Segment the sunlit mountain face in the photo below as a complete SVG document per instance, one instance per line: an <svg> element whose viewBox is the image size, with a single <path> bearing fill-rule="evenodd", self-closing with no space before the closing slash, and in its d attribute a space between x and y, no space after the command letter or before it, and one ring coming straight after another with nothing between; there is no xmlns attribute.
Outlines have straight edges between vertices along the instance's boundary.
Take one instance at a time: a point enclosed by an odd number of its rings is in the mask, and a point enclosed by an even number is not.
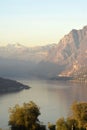
<svg viewBox="0 0 87 130"><path fill-rule="evenodd" d="M18 43L16 44L8 44L8 45L4 47L0 47L0 68L1 76L27 76L25 77L35 76L48 78L51 77L61 74L62 75L67 75L69 76L79 74L84 70L85 74L87 72L85 68L87 67L87 27L86 25L83 29L79 30L73 29L70 33L66 35L60 40L58 44L51 44L43 46L29 47L24 46Z"/></svg>
<svg viewBox="0 0 87 130"><path fill-rule="evenodd" d="M65 67L63 71L61 71L61 75L70 76L77 74L82 73L82 70L84 70L84 73L87 73L86 69L87 67L87 26L84 27L84 28L80 30L76 30L74 29L68 34L63 37L58 44L52 53L49 54L48 59L49 61L53 61L53 62L58 64L59 65L64 65Z"/></svg>

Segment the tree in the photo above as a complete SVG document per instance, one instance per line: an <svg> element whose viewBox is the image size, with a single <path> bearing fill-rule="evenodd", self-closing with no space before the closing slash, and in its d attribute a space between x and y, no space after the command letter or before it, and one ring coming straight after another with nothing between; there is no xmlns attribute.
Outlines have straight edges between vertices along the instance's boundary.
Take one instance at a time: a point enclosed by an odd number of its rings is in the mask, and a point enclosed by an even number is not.
<svg viewBox="0 0 87 130"><path fill-rule="evenodd" d="M23 129L34 130L38 129L39 125L38 120L39 122L38 117L40 114L39 108L34 102L30 101L29 103L24 103L23 106L15 105L16 106L10 109L10 114L9 125L12 125L10 126L18 128Z"/></svg>
<svg viewBox="0 0 87 130"><path fill-rule="evenodd" d="M48 123L48 126L49 130L55 130L55 126L56 128L55 124Z"/></svg>
<svg viewBox="0 0 87 130"><path fill-rule="evenodd" d="M65 120L63 119L65 118L61 118L57 120L59 121L56 122L56 130L68 130L68 126Z"/></svg>
<svg viewBox="0 0 87 130"><path fill-rule="evenodd" d="M81 128L86 128L87 130L87 103L82 102L82 103L75 102L75 104L74 102L72 106L73 116L76 121L77 119L78 125L78 127Z"/></svg>
<svg viewBox="0 0 87 130"><path fill-rule="evenodd" d="M71 117L68 117L66 121L68 126L68 128L69 130L73 130L78 129L78 124L76 120Z"/></svg>

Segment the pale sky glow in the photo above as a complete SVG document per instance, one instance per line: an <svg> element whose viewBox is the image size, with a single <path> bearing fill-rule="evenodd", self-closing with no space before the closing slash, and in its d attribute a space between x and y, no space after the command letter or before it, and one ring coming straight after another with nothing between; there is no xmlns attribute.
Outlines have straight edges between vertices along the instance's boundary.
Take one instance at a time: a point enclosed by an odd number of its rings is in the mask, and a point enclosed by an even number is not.
<svg viewBox="0 0 87 130"><path fill-rule="evenodd" d="M15 43L19 43L28 46L32 46L49 44L54 43L58 43L58 42L64 35L68 33L73 29L79 29L86 25L87 25L87 0L0 0L0 45L5 45L9 43L11 44Z"/></svg>

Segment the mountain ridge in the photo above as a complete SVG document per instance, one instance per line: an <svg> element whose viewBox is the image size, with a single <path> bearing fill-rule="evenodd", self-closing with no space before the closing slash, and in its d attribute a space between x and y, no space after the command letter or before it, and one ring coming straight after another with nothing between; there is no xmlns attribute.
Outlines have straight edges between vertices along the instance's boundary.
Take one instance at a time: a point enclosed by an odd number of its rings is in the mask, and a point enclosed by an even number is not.
<svg viewBox="0 0 87 130"><path fill-rule="evenodd" d="M79 73L79 71L83 70L84 66L87 67L87 26L84 26L83 28L79 30L73 29L66 35L61 39L54 49L54 50L51 49L48 55L46 60L44 61L46 62L50 62L56 64L57 64L58 68L61 66L63 66L63 68L60 72L59 71L57 75L66 76L75 76L76 73ZM79 77L79 75L76 76ZM85 75L84 73L83 76Z"/></svg>
<svg viewBox="0 0 87 130"><path fill-rule="evenodd" d="M18 75L31 76L29 75L40 77L52 77L57 75L61 75L72 76L79 71L83 70L84 66L86 67L87 65L87 26L82 27L84 28L78 30L74 29L73 29L66 35L60 40L58 44L51 44L43 46L30 47L22 46L22 45L18 43L13 45L9 45L5 47L0 47L0 60L2 61L0 64L0 68L2 76L5 75L6 72L8 76L8 69L10 72L10 68L11 70L10 74L12 77L12 74L17 76ZM5 70L4 75L2 70ZM6 68L8 67L9 69Z"/></svg>
<svg viewBox="0 0 87 130"><path fill-rule="evenodd" d="M58 64L59 61L59 65L61 62L61 66L63 63L63 65L65 64L66 66L65 71L61 72L61 75L64 76L72 76L76 74L74 73L77 73L83 69L85 65L86 68L87 66L87 26L83 27L83 29L77 30L75 30L75 29L71 31L68 35L65 35L63 39L61 39L57 47L57 49L55 57L53 57L54 60L56 56L56 60Z"/></svg>
<svg viewBox="0 0 87 130"><path fill-rule="evenodd" d="M18 43L14 44L7 44L9 45L2 47L4 46L0 47L0 57L6 58L10 58L14 59L23 60L25 61L29 59L29 60L39 62L45 58L48 54L48 52L50 49L55 47L55 44L52 44L44 46L39 46L31 47L27 47Z"/></svg>

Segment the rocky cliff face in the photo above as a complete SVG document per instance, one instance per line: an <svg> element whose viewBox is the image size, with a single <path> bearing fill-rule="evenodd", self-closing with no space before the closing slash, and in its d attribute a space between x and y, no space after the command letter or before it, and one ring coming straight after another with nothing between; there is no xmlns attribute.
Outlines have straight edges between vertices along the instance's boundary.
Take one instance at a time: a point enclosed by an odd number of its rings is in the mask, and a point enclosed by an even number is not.
<svg viewBox="0 0 87 130"><path fill-rule="evenodd" d="M65 35L63 39L60 40L60 41L54 50L51 50L52 54L51 52L48 57L48 61L54 62L60 65L66 65L65 69L66 70L62 72L62 75L71 75L77 71L85 66L87 66L87 27L86 25L83 29L79 30L75 30L75 29L71 31L68 35Z"/></svg>

